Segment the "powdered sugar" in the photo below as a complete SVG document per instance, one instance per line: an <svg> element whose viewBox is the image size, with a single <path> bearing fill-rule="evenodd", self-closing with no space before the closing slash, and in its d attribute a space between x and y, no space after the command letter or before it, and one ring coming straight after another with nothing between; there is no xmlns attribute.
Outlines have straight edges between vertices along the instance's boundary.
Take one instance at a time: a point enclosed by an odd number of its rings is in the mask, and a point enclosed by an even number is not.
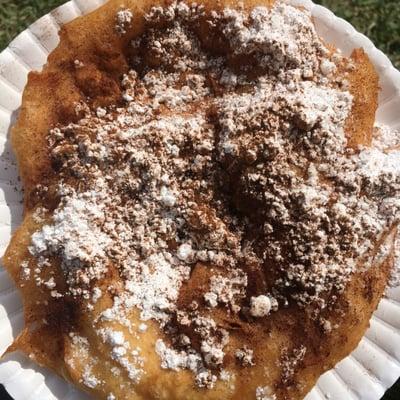
<svg viewBox="0 0 400 400"><path fill-rule="evenodd" d="M161 368L177 371L184 369L188 369L195 373L196 377L196 384L200 387L212 388L217 380L217 377L204 367L202 357L197 352L193 351L188 352L184 351L179 352L166 346L164 342L161 339L157 341L155 349L161 360Z"/></svg>
<svg viewBox="0 0 400 400"><path fill-rule="evenodd" d="M118 34L122 35L126 34L127 30L131 23L133 18L133 14L131 10L127 9L121 9L121 10L117 12L116 19L116 24L115 29Z"/></svg>
<svg viewBox="0 0 400 400"><path fill-rule="evenodd" d="M126 282L125 287L128 293L125 300L125 305L129 307L138 306L141 310L141 318L145 321L154 318L161 320L167 318L167 313L172 311L178 296L180 287L183 277L188 275L190 271L187 267L180 267L169 262L162 253L153 254L141 262L140 269L134 261L128 266L130 273L129 275L130 279Z"/></svg>
<svg viewBox="0 0 400 400"><path fill-rule="evenodd" d="M202 360L200 355L195 353L191 354L188 354L184 351L179 352L166 346L164 342L160 338L156 344L156 351L162 360L161 367L167 369L171 369L177 371L181 369L189 369L195 372L202 367Z"/></svg>
<svg viewBox="0 0 400 400"><path fill-rule="evenodd" d="M256 389L256 400L275 400L277 399L276 395L274 395L272 390L271 388L266 386L265 387L261 387L261 386Z"/></svg>
<svg viewBox="0 0 400 400"><path fill-rule="evenodd" d="M261 295L256 297L252 297L250 300L250 314L254 317L258 318L267 316L270 312L272 307L270 298L264 295Z"/></svg>
<svg viewBox="0 0 400 400"><path fill-rule="evenodd" d="M228 9L224 11L224 18L228 21L223 31L230 42L232 47L237 54L257 54L260 60L261 65L274 69L300 67L305 71L314 71L318 66L318 53L324 52L324 48L318 38L313 25L310 21L310 16L305 12L279 2L272 10L262 7L257 7L253 9L248 17L239 11Z"/></svg>
<svg viewBox="0 0 400 400"><path fill-rule="evenodd" d="M105 257L105 249L110 245L111 240L105 233L100 230L99 225L105 220L104 209L104 205L98 202L101 197L101 193L94 191L86 192L78 195L75 191L68 192L68 196L64 204L53 214L53 225L46 225L39 231L32 235L32 245L30 249L31 254L37 256L46 251L51 253L60 255L66 268L69 268L81 262L92 262L97 259Z"/></svg>
<svg viewBox="0 0 400 400"><path fill-rule="evenodd" d="M205 299L211 306L215 307L219 303L230 306L233 311L238 312L241 307L237 305L245 296L245 291L247 284L247 276L240 270L235 269L228 272L226 276L214 275L210 281L210 291L204 295Z"/></svg>
<svg viewBox="0 0 400 400"><path fill-rule="evenodd" d="M101 382L100 380L96 378L96 376L92 374L92 368L89 366L85 366L84 372L82 377L83 379L83 384L89 388L96 388Z"/></svg>
<svg viewBox="0 0 400 400"><path fill-rule="evenodd" d="M111 346L111 358L122 366L127 372L130 379L135 383L139 382L143 373L143 358L139 356L139 352L137 348L132 352L130 347L129 342L125 340L124 334L120 331L116 331L109 328L101 329L97 332L103 340L103 341Z"/></svg>

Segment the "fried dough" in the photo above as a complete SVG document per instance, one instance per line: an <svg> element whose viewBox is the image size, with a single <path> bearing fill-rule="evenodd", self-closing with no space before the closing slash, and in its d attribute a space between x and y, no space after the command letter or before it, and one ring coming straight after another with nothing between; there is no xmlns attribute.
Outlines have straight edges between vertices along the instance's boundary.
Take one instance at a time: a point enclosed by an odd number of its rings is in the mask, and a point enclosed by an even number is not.
<svg viewBox="0 0 400 400"><path fill-rule="evenodd" d="M271 314L266 319L247 320L220 307L211 310L210 314L218 325L229 331L230 339L225 349L224 368L234 376L230 381L218 380L212 389L195 387L192 372L187 370L172 371L161 367L159 355L154 350L158 338L169 342L169 336L155 320L146 321L147 331L134 335L120 322L98 320L98 316L113 305L113 298L122 288L117 266L111 264L107 273L97 284L105 294L88 310L90 300L69 296L59 299L52 296L48 288L36 285L34 280L21 278L21 265L27 262L34 267L38 260L29 252L32 235L49 222L59 202L57 188L59 177L51 156L48 140L49 131L56 126L78 121L83 116L76 112L76 103L84 102L94 109L117 104L123 106L121 77L132 68L130 42L145 31L144 15L156 4L167 5L164 1L111 0L103 7L62 27L59 46L51 54L43 71L30 73L17 123L12 132L12 141L24 187L24 221L13 237L3 261L23 296L26 327L8 351L21 350L36 361L99 399L149 400L154 399L197 399L234 400L255 398L259 399L300 400L312 389L320 375L331 368L355 348L366 330L388 281L393 262L391 251L367 270L360 269L353 275L332 309L324 311L322 315L334 329L326 329L300 306L293 302ZM354 68L346 74L354 104L346 123L346 133L350 147L356 149L361 145L371 146L379 88L377 74L368 57L361 49L356 49L351 57ZM110 348L95 333L101 328L110 328L122 332L131 349L140 348L145 373L136 384L125 369L117 376L111 370L117 365L110 355ZM183 307L188 307L193 300L200 300L208 284L213 266L198 263L193 268L189 281L183 284L178 302ZM61 294L67 288L60 262L55 255L41 278L46 281L53 277ZM115 33L115 15L121 9L132 9L133 21L124 36ZM255 365L240 366L234 356L235 350L245 346L254 350ZM220 10L228 6L236 7L236 3L228 0L215 2L201 0L206 9ZM212 42L204 26L199 32L206 47L216 48L224 43ZM92 365L90 373L100 384L87 385L82 378L89 361ZM259 293L257 274L249 275L252 286L246 296L251 297L253 291ZM249 9L259 5L271 7L272 1L246 1L244 6ZM135 327L141 324L138 310L132 310L128 318ZM44 220L36 218L37 210L44 207L49 210ZM76 61L81 62L85 68L76 68ZM78 338L87 338L88 347ZM308 350L297 358L303 348ZM347 73L339 68L338 75ZM71 178L72 185L78 182ZM386 232L390 241L389 228Z"/></svg>

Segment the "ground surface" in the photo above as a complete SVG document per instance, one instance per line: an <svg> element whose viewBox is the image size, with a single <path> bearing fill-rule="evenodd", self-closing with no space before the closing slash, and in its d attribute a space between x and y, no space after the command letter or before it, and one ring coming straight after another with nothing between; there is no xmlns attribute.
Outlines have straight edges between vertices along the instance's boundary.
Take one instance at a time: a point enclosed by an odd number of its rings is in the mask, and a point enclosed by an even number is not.
<svg viewBox="0 0 400 400"><path fill-rule="evenodd" d="M372 39L374 43L390 57L397 68L400 68L400 0L318 0L315 2L325 5L338 15L346 19L350 22L359 30ZM21 31L25 29L28 25L57 6L65 2L65 0L0 0L0 51ZM392 390L387 393L383 400L400 400L400 380ZM9 397L0 386L0 400L7 400Z"/></svg>

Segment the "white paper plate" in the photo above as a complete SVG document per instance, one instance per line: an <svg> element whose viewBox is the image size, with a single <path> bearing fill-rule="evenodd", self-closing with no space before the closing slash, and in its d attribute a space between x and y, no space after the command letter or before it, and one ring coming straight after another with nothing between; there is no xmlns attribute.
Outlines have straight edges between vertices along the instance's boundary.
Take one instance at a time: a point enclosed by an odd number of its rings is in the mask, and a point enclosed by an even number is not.
<svg viewBox="0 0 400 400"><path fill-rule="evenodd" d="M13 229L18 226L22 215L21 193L18 188L17 171L8 138L10 127L14 121L21 102L21 96L27 80L27 73L32 70L40 70L45 63L48 55L58 44L58 31L60 26L101 6L107 0L72 0L37 21L27 30L18 36L0 56L0 256L2 256L10 238ZM387 296L381 302L371 321L371 326L355 351L332 370L322 376L311 393L307 396L307 400L378 400L400 375L400 287L387 291ZM335 45L348 56L354 48L363 47L373 62L380 76L381 91L377 116L377 121L400 129L400 72L395 69L387 57L375 47L369 39L357 32L352 26L323 7L316 5L309 0L287 0L294 5L300 5L312 11L318 32L326 41ZM78 391L49 371L42 369L20 354L13 354L0 364L0 381L16 400L81 400L89 398L84 394ZM23 319L20 296L4 269L0 268L0 354L2 354L23 326Z"/></svg>

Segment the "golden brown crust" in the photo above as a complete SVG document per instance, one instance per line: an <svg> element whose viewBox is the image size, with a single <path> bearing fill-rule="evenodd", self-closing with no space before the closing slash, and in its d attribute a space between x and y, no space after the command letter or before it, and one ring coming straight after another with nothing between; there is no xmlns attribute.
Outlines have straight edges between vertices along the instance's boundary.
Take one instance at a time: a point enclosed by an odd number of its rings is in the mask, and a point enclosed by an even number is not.
<svg viewBox="0 0 400 400"><path fill-rule="evenodd" d="M354 69L350 71L348 79L350 84L349 90L354 97L352 112L347 123L346 129L349 139L349 145L355 147L359 145L371 146L373 128L375 121L375 115L378 105L379 78L375 69L363 49L355 49L350 57L354 63Z"/></svg>
<svg viewBox="0 0 400 400"><path fill-rule="evenodd" d="M19 349L34 356L37 361L86 390L80 379L86 358L79 356L68 333L72 328L87 337L94 347L93 353L101 359L109 360L108 352L95 336L91 329L93 314L80 313L81 303L64 302L62 307L44 290L36 288L33 283L22 282L19 275L20 263L31 258L27 251L31 235L38 227L32 216L32 211L42 202L36 194L36 185L46 183L50 188L57 179L47 149L46 135L58 123L65 123L78 118L74 111L76 102L89 99L93 105L102 106L114 103L121 97L120 78L129 69L127 43L143 29L141 15L157 2L164 5L164 1L111 0L99 10L83 18L79 18L62 28L60 45L50 56L42 73L31 73L25 90L19 119L12 133L12 139L25 189L25 220L14 236L4 258L5 265L23 294L27 327L10 350ZM218 383L215 390L204 391L194 388L192 376L188 371L174 372L162 370L156 356L148 351L145 377L136 388L118 389L118 384L124 382L124 377L113 377L99 365L95 371L106 383L105 387L91 391L98 398L105 399L111 387L118 399L151 399L230 399L234 400L254 398L254 387L276 384L278 399L301 400L312 387L319 376L352 351L360 340L384 290L390 270L391 260L387 259L382 265L376 265L366 273L355 274L341 300L346 310L345 314L330 315L330 319L338 323L340 328L327 334L309 318L298 318L299 310L294 306L273 315L265 321L263 328L242 324L240 320L223 321L224 316L216 309L214 317L221 324L227 324L231 334L230 347L237 348L248 342L256 351L256 362L263 368L239 368L233 360L227 360L229 367L238 372L233 393L225 383ZM352 57L356 68L349 74L350 90L354 97L354 106L346 128L351 145L370 144L377 105L378 77L366 54L361 50L355 50ZM276 365L285 346L289 352L302 345L311 350L297 367L293 380L301 385L291 385L292 382L279 382L283 370ZM115 14L121 7L131 8L135 16L132 30L123 38L118 37L113 31ZM157 338L164 336L157 324L152 324L141 341L132 338L133 345L138 344L145 349L152 349ZM192 285L205 285L207 271L199 264L193 273L199 275ZM236 2L230 1L213 2L202 0L206 6L221 7ZM196 298L196 287L182 291L181 302L185 302L185 292L189 298ZM36 329L32 324L44 318L50 319L48 325L43 325ZM97 304L98 309L105 309L112 299L106 298ZM271 3L271 1L245 1L248 6ZM80 70L74 67L75 60L81 60L87 68ZM51 268L58 280L63 281L56 264ZM37 307L36 300L48 300L48 306ZM108 276L103 283L113 282L114 276ZM73 363L65 363L73 358ZM132 315L135 322L138 316Z"/></svg>

